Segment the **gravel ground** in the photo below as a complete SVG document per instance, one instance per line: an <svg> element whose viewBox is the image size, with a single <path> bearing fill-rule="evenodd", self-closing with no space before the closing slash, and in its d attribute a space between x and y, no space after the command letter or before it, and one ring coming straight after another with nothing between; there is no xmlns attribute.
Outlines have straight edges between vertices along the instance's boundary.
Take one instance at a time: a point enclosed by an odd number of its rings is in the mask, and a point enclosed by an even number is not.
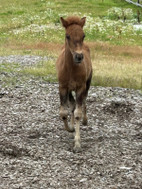
<svg viewBox="0 0 142 189"><path fill-rule="evenodd" d="M59 118L59 107L58 84L50 84L43 81L30 78L25 84L10 88L11 87L0 88L0 189L52 189L56 188L63 189L117 189L142 189L142 94L140 91L118 88L91 87L87 101L89 122L87 126L81 125L81 137L82 151L78 153L73 153L73 139L72 134L65 131L62 122Z"/></svg>
<svg viewBox="0 0 142 189"><path fill-rule="evenodd" d="M47 61L49 58L45 56L44 57L31 55L22 55L24 56L18 55L10 55L8 56L0 56L0 64L3 63L19 63L17 64L24 66L22 65L27 66L31 66L42 61Z"/></svg>

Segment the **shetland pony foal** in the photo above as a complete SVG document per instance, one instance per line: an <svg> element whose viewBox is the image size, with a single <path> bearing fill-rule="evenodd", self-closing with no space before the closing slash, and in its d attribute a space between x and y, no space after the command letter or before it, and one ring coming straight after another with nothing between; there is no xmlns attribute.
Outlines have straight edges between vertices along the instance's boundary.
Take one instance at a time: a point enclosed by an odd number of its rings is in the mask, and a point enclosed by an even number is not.
<svg viewBox="0 0 142 189"><path fill-rule="evenodd" d="M79 17L68 17L66 20L61 17L61 21L64 28L66 32L65 39L65 44L63 49L57 61L56 65L59 83L59 90L61 106L60 107L60 116L64 123L65 129L70 132L75 132L75 142L74 151L79 151L81 146L80 143L80 121L83 116L83 124L87 126L86 105L86 99L92 76L92 67L89 48L83 43L85 36L83 31L83 27L85 23L86 18L84 17L80 19ZM67 108L68 102L69 101L72 113L71 118L71 123L69 126L67 120L68 112ZM72 95L72 91L75 91L76 95L76 101ZM74 126L74 121L75 123L75 129Z"/></svg>

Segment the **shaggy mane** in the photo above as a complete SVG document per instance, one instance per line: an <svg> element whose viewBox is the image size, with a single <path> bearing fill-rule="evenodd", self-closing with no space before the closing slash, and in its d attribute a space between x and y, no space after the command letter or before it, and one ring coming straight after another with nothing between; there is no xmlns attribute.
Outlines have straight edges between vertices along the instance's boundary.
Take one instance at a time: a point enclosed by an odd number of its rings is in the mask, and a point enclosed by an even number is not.
<svg viewBox="0 0 142 189"><path fill-rule="evenodd" d="M72 25L73 24L81 25L81 18L77 16L69 16L66 20L68 24L68 26Z"/></svg>

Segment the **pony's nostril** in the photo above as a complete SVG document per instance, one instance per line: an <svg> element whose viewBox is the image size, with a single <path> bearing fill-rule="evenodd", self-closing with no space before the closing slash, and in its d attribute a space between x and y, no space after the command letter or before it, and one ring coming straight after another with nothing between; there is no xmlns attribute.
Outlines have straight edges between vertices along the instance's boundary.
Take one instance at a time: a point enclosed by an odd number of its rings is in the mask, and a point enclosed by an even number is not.
<svg viewBox="0 0 142 189"><path fill-rule="evenodd" d="M82 53L80 54L76 54L76 58L77 62L81 62L83 59L83 54Z"/></svg>
<svg viewBox="0 0 142 189"><path fill-rule="evenodd" d="M81 59L83 59L83 54L81 54Z"/></svg>
<svg viewBox="0 0 142 189"><path fill-rule="evenodd" d="M76 58L80 61L81 60L81 56L79 56Z"/></svg>

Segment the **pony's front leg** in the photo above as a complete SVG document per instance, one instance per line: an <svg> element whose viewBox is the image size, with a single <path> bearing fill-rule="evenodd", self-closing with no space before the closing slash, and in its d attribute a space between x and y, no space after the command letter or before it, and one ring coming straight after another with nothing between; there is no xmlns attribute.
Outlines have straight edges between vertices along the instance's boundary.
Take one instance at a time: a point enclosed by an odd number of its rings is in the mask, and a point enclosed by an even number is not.
<svg viewBox="0 0 142 189"><path fill-rule="evenodd" d="M87 125L87 122L88 118L87 120L86 107L86 98L83 103L83 119L82 123L83 125Z"/></svg>
<svg viewBox="0 0 142 189"><path fill-rule="evenodd" d="M71 129L68 125L68 119L67 121L68 113L67 107L68 97L68 90L65 88L59 86L60 100L61 104L60 109L60 116L64 123L65 129L70 132L74 132L74 129Z"/></svg>
<svg viewBox="0 0 142 189"><path fill-rule="evenodd" d="M80 121L82 117L82 107L83 101L85 97L85 90L84 88L79 90L78 89L76 96L76 107L74 112L75 122L75 144L74 149L75 153L77 150L77 152L80 151L81 147L80 138Z"/></svg>
<svg viewBox="0 0 142 189"><path fill-rule="evenodd" d="M72 92L69 93L69 98L71 113L71 120L70 125L71 129L75 131L74 126L74 114L75 106L75 102L74 98L72 94Z"/></svg>

